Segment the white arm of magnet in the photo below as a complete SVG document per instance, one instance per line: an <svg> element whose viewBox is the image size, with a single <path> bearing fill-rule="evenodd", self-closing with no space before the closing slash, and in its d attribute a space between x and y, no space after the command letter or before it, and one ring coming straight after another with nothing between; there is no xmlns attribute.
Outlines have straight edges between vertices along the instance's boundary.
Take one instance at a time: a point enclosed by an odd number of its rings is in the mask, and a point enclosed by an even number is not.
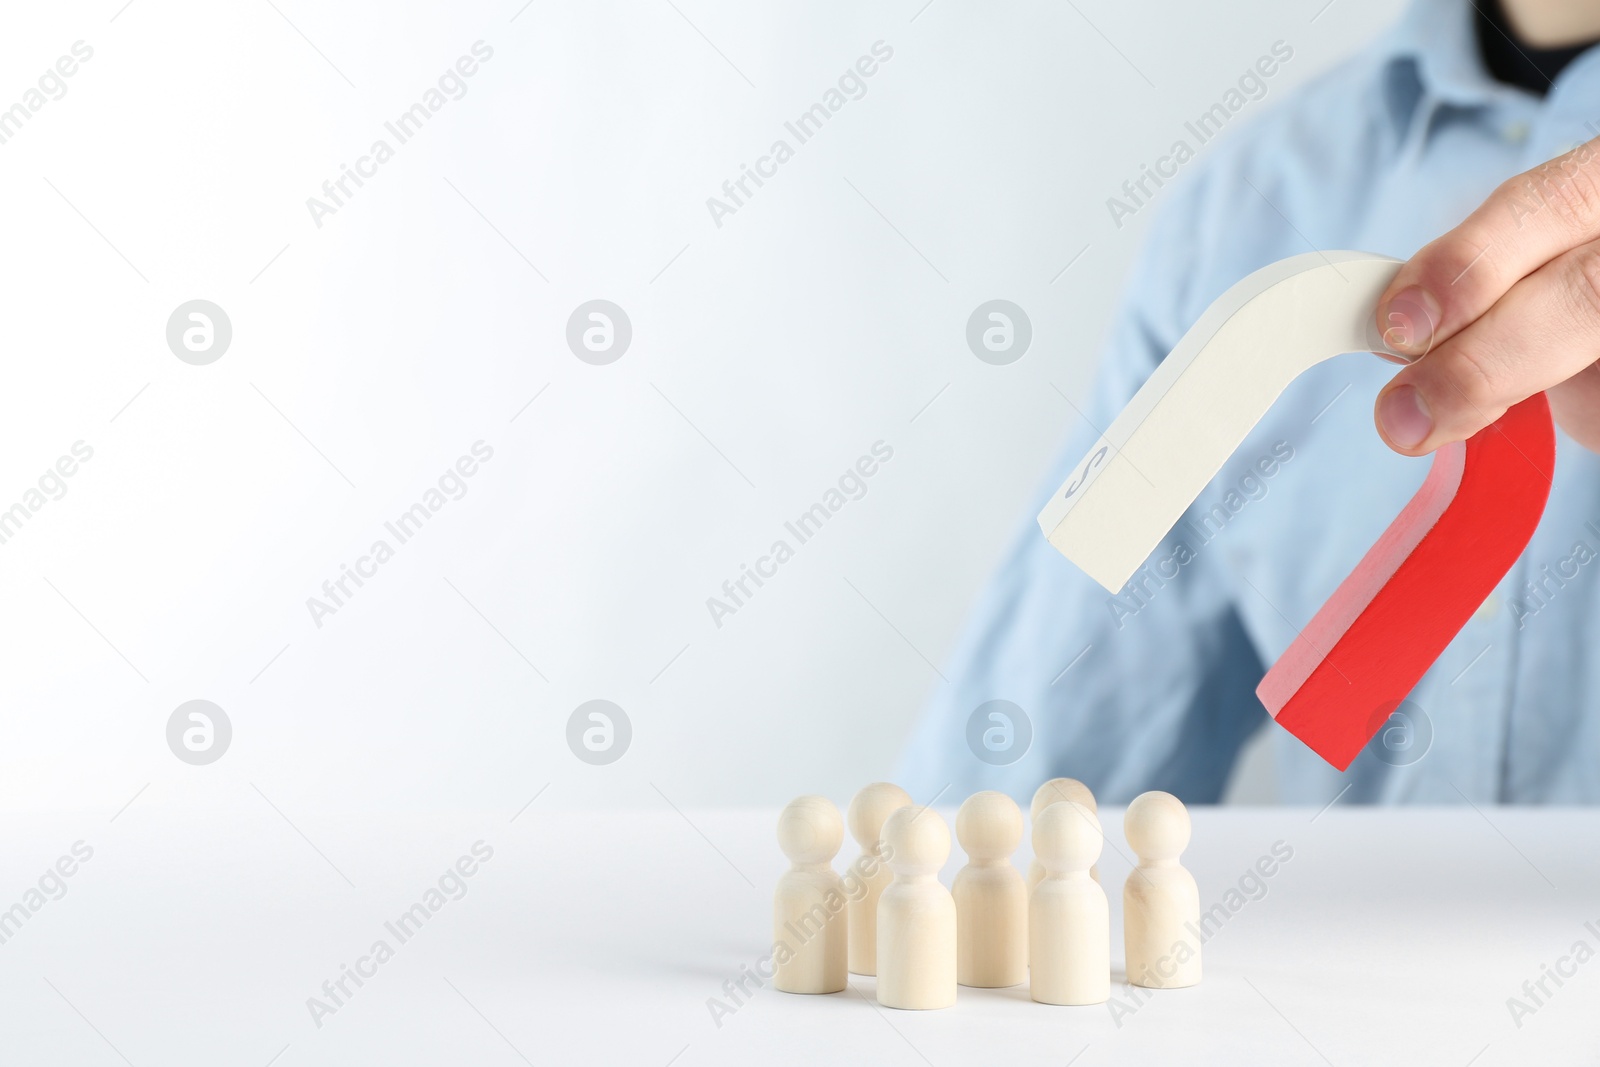
<svg viewBox="0 0 1600 1067"><path fill-rule="evenodd" d="M1091 449L1039 515L1040 527L1054 546L1109 591L1118 592L1161 541L1293 379L1317 363L1347 352L1387 351L1374 323L1377 300L1399 269L1400 260L1351 250L1293 256L1254 272L1230 288L1207 309Z"/></svg>

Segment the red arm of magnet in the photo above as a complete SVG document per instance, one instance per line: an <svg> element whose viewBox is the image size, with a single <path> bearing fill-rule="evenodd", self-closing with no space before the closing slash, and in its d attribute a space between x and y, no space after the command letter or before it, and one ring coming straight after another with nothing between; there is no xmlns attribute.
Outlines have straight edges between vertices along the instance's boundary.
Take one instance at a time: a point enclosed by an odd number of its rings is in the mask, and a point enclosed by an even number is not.
<svg viewBox="0 0 1600 1067"><path fill-rule="evenodd" d="M1403 700L1521 555L1541 518L1553 477L1555 436L1547 399L1540 393L1511 408L1502 418L1464 443L1440 448L1422 488L1259 684L1257 694L1275 720L1340 770L1344 770Z"/></svg>

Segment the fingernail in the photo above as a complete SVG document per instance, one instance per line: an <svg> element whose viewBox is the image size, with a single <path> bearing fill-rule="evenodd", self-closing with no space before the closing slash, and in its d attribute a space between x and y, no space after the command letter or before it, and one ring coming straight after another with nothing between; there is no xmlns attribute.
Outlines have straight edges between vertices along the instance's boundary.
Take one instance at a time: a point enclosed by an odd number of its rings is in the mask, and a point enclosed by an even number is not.
<svg viewBox="0 0 1600 1067"><path fill-rule="evenodd" d="M1385 313L1383 339L1392 350L1419 358L1430 349L1441 318L1439 304L1431 294L1420 286L1408 286L1391 300Z"/></svg>
<svg viewBox="0 0 1600 1067"><path fill-rule="evenodd" d="M1433 425L1426 402L1419 391L1411 385L1403 384L1391 389L1380 398L1377 413L1380 426L1388 440L1395 446L1408 449L1417 447L1430 435Z"/></svg>

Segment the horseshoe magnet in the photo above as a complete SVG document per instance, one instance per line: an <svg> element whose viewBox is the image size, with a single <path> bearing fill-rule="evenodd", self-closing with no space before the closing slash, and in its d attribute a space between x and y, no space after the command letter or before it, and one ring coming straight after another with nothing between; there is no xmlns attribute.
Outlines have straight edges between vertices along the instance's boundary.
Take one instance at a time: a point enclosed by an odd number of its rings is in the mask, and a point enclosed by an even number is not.
<svg viewBox="0 0 1600 1067"><path fill-rule="evenodd" d="M1376 304L1401 261L1368 253L1340 251L1293 256L1250 274L1219 297L1189 330L1074 470L1038 517L1052 545L1112 593L1121 589L1295 377L1319 362L1350 351L1388 351L1373 322ZM1544 511L1554 467L1554 430L1547 401L1541 393L1522 402L1470 440L1438 449L1422 487L1264 677L1256 691L1271 716L1335 767L1343 771L1425 673L1524 550Z"/></svg>

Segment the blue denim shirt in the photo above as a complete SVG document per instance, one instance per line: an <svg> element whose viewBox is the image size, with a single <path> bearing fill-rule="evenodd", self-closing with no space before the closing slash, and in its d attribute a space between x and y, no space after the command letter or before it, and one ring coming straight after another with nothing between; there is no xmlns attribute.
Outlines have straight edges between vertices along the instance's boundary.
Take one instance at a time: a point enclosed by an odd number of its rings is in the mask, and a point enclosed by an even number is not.
<svg viewBox="0 0 1600 1067"><path fill-rule="evenodd" d="M1522 558L1415 689L1401 713L1342 775L1269 720L1254 693L1256 683L1419 486L1430 461L1395 455L1382 444L1372 424L1372 401L1395 367L1367 354L1341 355L1298 378L1121 595L1112 597L1048 545L1033 517L1088 447L1203 310L1232 283L1272 261L1314 249L1355 249L1405 257L1461 220L1501 182L1600 133L1600 47L1586 52L1565 69L1544 99L1491 81L1478 58L1472 8L1465 0L1417 0L1397 26L1367 50L1222 137L1167 187L1103 353L1092 401L1019 521L1019 533L972 615L902 761L898 779L920 799L994 788L1024 799L1048 776L1076 776L1110 802L1159 787L1195 803L1219 799L1242 745L1259 729L1272 730L1283 800L1321 805L1345 790L1341 802L1600 802L1600 459L1562 435L1547 512Z"/></svg>

